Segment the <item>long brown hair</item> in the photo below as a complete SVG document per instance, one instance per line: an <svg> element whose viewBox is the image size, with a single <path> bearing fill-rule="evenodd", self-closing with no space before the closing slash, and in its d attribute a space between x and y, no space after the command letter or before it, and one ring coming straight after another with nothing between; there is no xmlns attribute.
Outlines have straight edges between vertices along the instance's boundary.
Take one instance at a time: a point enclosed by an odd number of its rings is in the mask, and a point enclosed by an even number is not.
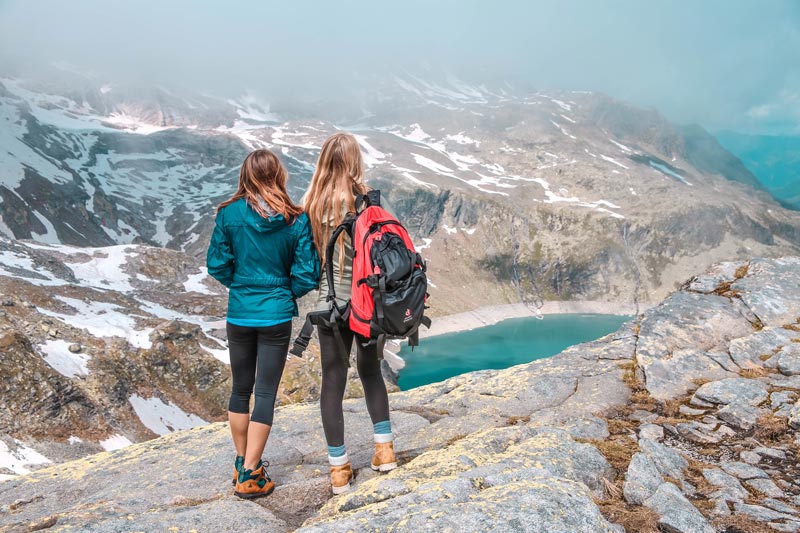
<svg viewBox="0 0 800 533"><path fill-rule="evenodd" d="M311 182L310 186L303 199L303 205L311 224L314 240L321 258L325 261L325 247L332 232L342 221L347 213L355 211L355 195L367 193L367 188L363 181L363 163L359 145L354 136L344 132L339 132L328 138L323 144ZM338 241L340 252L340 268L344 260L344 233Z"/></svg>
<svg viewBox="0 0 800 533"><path fill-rule="evenodd" d="M291 201L286 190L287 172L280 160L274 153L266 149L257 149L249 154L245 159L240 169L238 189L231 198L221 203L217 208L217 212L224 207L242 198L264 218L269 218L270 214L264 204L277 213L283 215L287 224L291 224L297 216L302 213L302 209Z"/></svg>

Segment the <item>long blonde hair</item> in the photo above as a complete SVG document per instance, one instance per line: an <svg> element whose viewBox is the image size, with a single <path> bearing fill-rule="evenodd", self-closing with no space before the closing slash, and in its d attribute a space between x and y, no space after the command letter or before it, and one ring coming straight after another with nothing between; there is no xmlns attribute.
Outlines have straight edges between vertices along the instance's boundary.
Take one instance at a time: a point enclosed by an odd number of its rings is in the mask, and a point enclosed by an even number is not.
<svg viewBox="0 0 800 533"><path fill-rule="evenodd" d="M324 265L328 258L325 257L325 248L332 232L343 220L347 213L355 212L355 196L367 192L367 188L363 181L363 163L360 148L354 136L343 131L329 137L323 144L309 188L303 199L303 206L311 224L315 244ZM340 269L342 270L345 254L343 233L338 240Z"/></svg>
<svg viewBox="0 0 800 533"><path fill-rule="evenodd" d="M237 190L231 198L221 203L217 208L217 212L224 207L240 199L244 198L250 206L266 219L270 216L267 206L277 213L282 214L287 224L291 224L297 216L302 213L302 209L291 201L286 189L287 173L285 168L277 156L267 149L258 149L248 155L241 166Z"/></svg>

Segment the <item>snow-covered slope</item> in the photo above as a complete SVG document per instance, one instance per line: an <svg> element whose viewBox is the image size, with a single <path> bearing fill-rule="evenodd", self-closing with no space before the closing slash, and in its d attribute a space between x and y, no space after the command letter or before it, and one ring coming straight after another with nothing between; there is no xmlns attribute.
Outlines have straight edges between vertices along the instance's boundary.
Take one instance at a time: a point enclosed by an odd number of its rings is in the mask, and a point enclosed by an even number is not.
<svg viewBox="0 0 800 533"><path fill-rule="evenodd" d="M445 311L508 300L585 299L658 300L681 278L716 261L744 256L796 253L800 239L799 216L780 207L741 164L701 129L673 126L654 111L633 108L603 96L585 92L540 92L511 87L474 86L450 77L437 82L406 75L386 81L377 98L374 93L358 95L347 105L317 103L304 108L272 106L251 93L237 99L177 94L163 89L137 90L85 82L79 91L7 79L0 81L0 147L0 232L11 237L89 247L141 243L202 255L213 223L214 206L234 190L239 165L248 150L264 146L279 153L288 167L290 193L298 200L308 184L319 149L328 134L344 129L355 133L362 147L371 183L381 187L435 264L464 266L456 278L478 272L487 299L465 301L451 271L431 272Z"/></svg>
<svg viewBox="0 0 800 533"><path fill-rule="evenodd" d="M12 240L0 236L0 456L0 480L50 461L55 462L125 445L224 418L230 386L229 360L224 327L226 290L208 276L200 261L182 252L142 245L122 245L88 248ZM316 355L313 349L305 359L288 362L279 402L305 401L317 393L319 378L314 378Z"/></svg>

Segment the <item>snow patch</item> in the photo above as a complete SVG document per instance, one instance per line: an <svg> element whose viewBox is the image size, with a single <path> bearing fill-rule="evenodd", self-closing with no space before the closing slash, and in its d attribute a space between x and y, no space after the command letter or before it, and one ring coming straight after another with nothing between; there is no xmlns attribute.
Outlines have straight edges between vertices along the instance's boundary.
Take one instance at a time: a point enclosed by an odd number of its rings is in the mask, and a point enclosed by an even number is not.
<svg viewBox="0 0 800 533"><path fill-rule="evenodd" d="M453 170L430 159L419 154L412 153L413 158L417 164L426 168L438 174L443 175L449 177L455 177L453 174Z"/></svg>
<svg viewBox="0 0 800 533"><path fill-rule="evenodd" d="M70 343L60 339L56 340L50 340L38 346L39 350L43 353L44 360L54 369L65 377L72 378L82 375L88 375L89 371L87 365L90 358L88 355L80 353L73 353L69 351Z"/></svg>
<svg viewBox="0 0 800 533"><path fill-rule="evenodd" d="M632 151L630 148L614 140L609 138L609 141L616 145L617 146L625 152L631 153Z"/></svg>
<svg viewBox="0 0 800 533"><path fill-rule="evenodd" d="M428 238L423 238L423 244L421 245L415 245L416 251L420 252L423 250L430 248L432 243L432 239Z"/></svg>
<svg viewBox="0 0 800 533"><path fill-rule="evenodd" d="M113 290L123 292L128 292L135 289L130 282L130 276L121 270L126 263L128 259L137 255L129 245L119 245L101 248L87 248L80 251L93 257L87 262L65 262L66 266L70 268L82 285L104 290ZM62 251L61 246L56 251Z"/></svg>
<svg viewBox="0 0 800 533"><path fill-rule="evenodd" d="M205 351L221 362L227 365L231 364L230 363L230 354L228 349L222 349L210 348L206 346L201 345L200 347Z"/></svg>
<svg viewBox="0 0 800 533"><path fill-rule="evenodd" d="M50 272L36 266L33 262L30 257L17 252L9 251L0 251L0 275L3 275L23 279L35 285L44 286L54 286L63 285L65 281L55 278Z"/></svg>
<svg viewBox="0 0 800 533"><path fill-rule="evenodd" d="M113 451L118 450L124 448L133 444L129 439L124 436L119 434L115 434L102 441L99 442L100 446L107 451Z"/></svg>
<svg viewBox="0 0 800 533"><path fill-rule="evenodd" d="M614 158L600 154L600 158L604 160L620 167L624 169L629 169L629 167L615 160Z"/></svg>
<svg viewBox="0 0 800 533"><path fill-rule="evenodd" d="M373 147L367 140L366 136L354 134L354 136L362 149L362 151L364 162L367 167L372 167L380 164L384 162L386 155Z"/></svg>
<svg viewBox="0 0 800 533"><path fill-rule="evenodd" d="M136 322L132 317L120 312L123 308L114 304L95 301L87 302L63 296L57 295L56 299L60 300L77 311L74 315L61 313L42 308L38 308L41 313L60 320L78 329L85 329L92 335L98 337L120 337L126 340L133 346L146 349L152 346L149 336L150 330L136 330Z"/></svg>
<svg viewBox="0 0 800 533"><path fill-rule="evenodd" d="M187 413L174 404L164 401L157 397L145 398L135 394L128 399L143 425L158 435L162 436L178 430L187 429L207 424L207 422L195 415Z"/></svg>
<svg viewBox="0 0 800 533"><path fill-rule="evenodd" d="M576 139L578 138L568 132L564 127L552 120L549 121L560 130L562 134L574 140L578 140Z"/></svg>
<svg viewBox="0 0 800 533"><path fill-rule="evenodd" d="M102 120L113 125L126 132L144 135L148 135L154 133L171 129L177 129L177 126L161 126L148 123L134 116L123 113L115 112Z"/></svg>
<svg viewBox="0 0 800 533"><path fill-rule="evenodd" d="M214 295L202 281L209 278L206 267L200 267L200 273L189 275L187 281L183 283L184 288L186 292L194 292L207 295Z"/></svg>
<svg viewBox="0 0 800 533"><path fill-rule="evenodd" d="M459 144L468 145L475 145L476 147L480 146L480 141L476 140L464 135L464 132L459 132L458 134L452 135L447 135L444 139L455 142Z"/></svg>
<svg viewBox="0 0 800 533"><path fill-rule="evenodd" d="M29 473L30 471L26 466L30 466L50 463L50 460L33 449L14 439L13 441L15 448L13 451L4 441L0 440L0 468L4 468L9 470L18 475Z"/></svg>
<svg viewBox="0 0 800 533"><path fill-rule="evenodd" d="M44 215L33 209L32 212L37 219L45 226L45 233L40 234L33 231L31 233L35 240L42 241L40 242L55 244L60 242L56 229L50 221Z"/></svg>
<svg viewBox="0 0 800 533"><path fill-rule="evenodd" d="M563 109L567 111L571 111L572 108L571 105L564 102L560 100L552 98L550 98L551 101L556 104Z"/></svg>

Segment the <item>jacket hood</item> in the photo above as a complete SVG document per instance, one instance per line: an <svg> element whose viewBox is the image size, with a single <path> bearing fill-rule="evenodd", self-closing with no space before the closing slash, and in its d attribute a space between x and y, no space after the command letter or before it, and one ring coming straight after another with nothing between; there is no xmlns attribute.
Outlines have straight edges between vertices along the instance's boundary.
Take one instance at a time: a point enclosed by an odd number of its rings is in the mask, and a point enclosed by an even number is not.
<svg viewBox="0 0 800 533"><path fill-rule="evenodd" d="M254 209L249 205L246 206L244 222L256 231L264 233L268 233L282 228L286 226L286 222L282 214L277 213L265 204L262 204L270 215L268 218L264 218Z"/></svg>

